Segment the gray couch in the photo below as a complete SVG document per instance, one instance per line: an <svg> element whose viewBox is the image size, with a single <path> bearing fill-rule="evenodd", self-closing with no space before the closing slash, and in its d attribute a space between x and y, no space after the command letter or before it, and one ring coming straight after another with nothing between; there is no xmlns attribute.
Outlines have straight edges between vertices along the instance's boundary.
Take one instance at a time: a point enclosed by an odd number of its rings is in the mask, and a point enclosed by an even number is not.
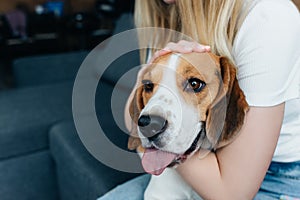
<svg viewBox="0 0 300 200"><path fill-rule="evenodd" d="M79 138L73 122L72 109L72 91L75 77L78 69L88 52L80 52L65 53L53 55L37 56L18 59L13 64L13 69L16 87L9 90L0 92L0 200L31 199L51 200L60 199L65 200L88 199L95 199L117 185L139 174L121 172L108 167L97 160L87 151ZM136 50L118 58L116 62L112 63L100 81L96 94L96 108L98 116L106 116L100 122L111 140L119 147L126 149L127 137L114 121L110 108L110 98L116 82L125 72L139 64L139 56ZM132 27L132 19L130 14L124 14L117 23L115 33ZM127 88L120 91L121 104L124 105L131 89ZM135 79L128 84L133 86Z"/></svg>

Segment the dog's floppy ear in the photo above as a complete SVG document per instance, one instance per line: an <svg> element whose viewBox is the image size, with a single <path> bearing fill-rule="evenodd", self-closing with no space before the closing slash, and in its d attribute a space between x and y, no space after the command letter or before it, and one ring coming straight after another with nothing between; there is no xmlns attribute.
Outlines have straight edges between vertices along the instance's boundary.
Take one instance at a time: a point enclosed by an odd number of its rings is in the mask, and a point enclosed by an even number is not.
<svg viewBox="0 0 300 200"><path fill-rule="evenodd" d="M225 57L220 57L219 59L221 74L223 85L224 86L219 89L219 93L215 101L209 109L206 122L206 130L207 138L211 146L210 148L216 149L224 146L229 143L233 140L240 130L243 124L245 115L248 110L248 105L246 101L245 96L243 92L240 88L238 82L236 78L236 69L234 65Z"/></svg>
<svg viewBox="0 0 300 200"><path fill-rule="evenodd" d="M137 131L137 127L136 125L138 121L139 116L141 111L144 107L143 98L142 94L143 86L139 86L138 84L139 84L137 81L137 88L131 92L134 93L129 96L133 95L133 97L129 105L129 111L131 118L133 122L131 129L130 135L128 139L128 149L133 150L134 150L139 146L141 145L141 142L138 136Z"/></svg>

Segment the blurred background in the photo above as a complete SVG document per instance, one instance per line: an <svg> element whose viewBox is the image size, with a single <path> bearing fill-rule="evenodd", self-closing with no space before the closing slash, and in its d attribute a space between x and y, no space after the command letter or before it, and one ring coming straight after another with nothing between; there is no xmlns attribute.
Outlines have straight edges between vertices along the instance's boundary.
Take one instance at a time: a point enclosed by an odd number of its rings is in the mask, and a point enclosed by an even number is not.
<svg viewBox="0 0 300 200"><path fill-rule="evenodd" d="M95 47L110 36L123 31L134 28L133 19L134 0L0 0L0 200L70 200L94 200L115 186L137 175L133 173L125 173L106 166L93 157L84 146L79 138L74 124L72 108L72 94L74 81L81 64ZM97 54L110 45L115 48L111 43L106 43L105 47L97 47L92 58L86 62L94 65L93 75L88 79L96 79L99 83L96 94L96 110L99 123L111 141L122 149L127 150L127 143L128 135L123 132L115 122L111 109L111 97L113 91L117 91L119 101L119 113L123 116L124 107L131 88L115 89L115 85L124 73L139 64L138 50L119 57L109 66L99 82L98 70L102 67L102 59ZM91 114L85 111L86 105L82 105L82 114L77 118L84 119ZM104 155L111 156L111 152L103 151ZM132 43L136 38L126 41ZM141 163L137 155L136 162ZM134 85L134 77L130 85Z"/></svg>
<svg viewBox="0 0 300 200"><path fill-rule="evenodd" d="M115 22L123 12L133 12L133 0L41 0L0 0L0 90L14 85L13 81L11 67L11 63L14 59L22 57L40 54L46 54L91 49L111 35L115 25Z"/></svg>

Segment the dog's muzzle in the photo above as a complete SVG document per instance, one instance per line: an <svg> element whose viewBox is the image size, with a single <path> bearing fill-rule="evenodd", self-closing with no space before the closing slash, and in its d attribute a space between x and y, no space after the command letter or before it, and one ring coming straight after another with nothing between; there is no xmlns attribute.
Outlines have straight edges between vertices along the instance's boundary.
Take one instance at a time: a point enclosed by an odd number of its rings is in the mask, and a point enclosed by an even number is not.
<svg viewBox="0 0 300 200"><path fill-rule="evenodd" d="M142 158L142 164L146 172L154 175L158 175L162 173L166 167L173 167L184 162L187 158L201 148L201 146L205 140L206 136L205 126L205 122L201 122L202 126L198 133L194 139L190 147L182 154L178 154L170 152L163 151L154 147L146 148ZM168 123L164 118L157 116L153 116L143 115L138 119L138 124L141 132L145 136L151 141L155 140L159 140L159 135L163 133L166 130Z"/></svg>

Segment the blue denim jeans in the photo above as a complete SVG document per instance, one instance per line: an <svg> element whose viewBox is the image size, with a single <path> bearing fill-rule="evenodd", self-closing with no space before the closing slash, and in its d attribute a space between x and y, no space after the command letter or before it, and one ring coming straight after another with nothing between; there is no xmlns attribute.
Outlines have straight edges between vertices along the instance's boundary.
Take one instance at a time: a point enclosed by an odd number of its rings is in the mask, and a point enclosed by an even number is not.
<svg viewBox="0 0 300 200"><path fill-rule="evenodd" d="M255 200L300 200L300 160L299 162L287 163L272 162L266 175L259 191L254 199ZM148 184L150 179L150 175L146 174L138 177L118 186L117 187L98 199L99 200L119 200L123 199L130 200L142 200L144 192ZM195 199L199 199L196 196Z"/></svg>
<svg viewBox="0 0 300 200"><path fill-rule="evenodd" d="M272 200L276 199L285 200L300 200L300 161L298 162L286 163L272 162L268 170L260 189L258 193L255 198L255 200Z"/></svg>
<svg viewBox="0 0 300 200"><path fill-rule="evenodd" d="M97 199L99 200L143 200L144 194L144 192L150 180L150 176L149 174L145 174L137 177L124 183L123 184L118 186L101 197Z"/></svg>

